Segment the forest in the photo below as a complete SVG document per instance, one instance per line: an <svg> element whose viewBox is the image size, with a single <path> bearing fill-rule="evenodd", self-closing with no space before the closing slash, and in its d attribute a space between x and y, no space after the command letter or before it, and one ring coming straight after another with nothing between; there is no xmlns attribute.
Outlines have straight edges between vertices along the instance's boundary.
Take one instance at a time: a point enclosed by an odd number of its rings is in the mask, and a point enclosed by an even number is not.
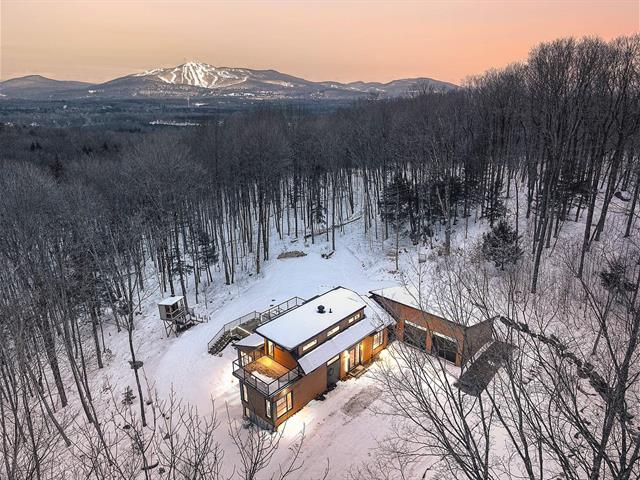
<svg viewBox="0 0 640 480"><path fill-rule="evenodd" d="M500 280L505 334L519 351L497 382L502 390L469 400L455 390L445 392L446 407L428 401L439 392L425 391L419 376L411 381L397 372L380 372L389 392L416 406L400 414L420 425L420 436L398 431L398 441L416 438L412 457L439 455L451 478L492 479L507 474L515 478L630 479L639 477L640 433L630 420L638 413L640 315L637 296L640 277L637 222L640 179L640 35L606 42L596 38L562 39L536 46L524 62L468 79L462 87L448 92L424 92L409 98L358 102L329 111L312 111L272 105L229 113L192 128L133 132L5 125L0 127L0 320L0 391L1 477L11 480L61 478L158 478L145 458L148 439L136 434L155 418L154 397L146 388L134 342L140 304L154 275L163 293L182 295L198 304L206 287L233 284L241 273L259 274L273 256L273 239L302 238L339 248L335 240L348 225L395 248L397 261L402 240L432 250L451 267L441 278L478 304L488 303L480 273L453 258L452 234L479 220L518 246L510 249L488 244L484 252L503 273ZM579 316L593 318L595 342L585 336L572 364L565 341L529 337L534 323L546 325L547 312L527 321L520 318L533 302L553 304L545 273L562 260L556 242L568 230L575 241L567 283L581 303ZM103 330L109 325L128 338L131 372L137 387L127 408L114 399L123 420L135 426L117 438L107 433L116 420L98 409L89 380L112 340ZM183 428L204 432L178 452L160 438L165 478L218 478L222 455L210 433L216 419L202 419L176 399L162 415L176 414ZM239 478L261 478L275 441L257 433L247 441L236 431L238 449L245 452ZM624 206L620 235L627 251L608 251L603 242L619 204ZM522 362L531 362L534 355L546 387L532 392L524 387ZM499 462L491 453L491 421L504 430L510 446ZM583 401L576 378L584 374L600 386L600 405ZM363 466L358 478L402 478L372 466ZM419 373L429 360L404 351L403 360ZM73 451L74 469L61 469L57 458L65 451ZM296 478L294 463L272 478ZM449 409L459 413L460 421L438 419ZM118 446L116 441L129 441L138 447L133 453ZM596 422L588 411L596 408L603 413ZM79 405L79 416L71 416L69 405Z"/></svg>

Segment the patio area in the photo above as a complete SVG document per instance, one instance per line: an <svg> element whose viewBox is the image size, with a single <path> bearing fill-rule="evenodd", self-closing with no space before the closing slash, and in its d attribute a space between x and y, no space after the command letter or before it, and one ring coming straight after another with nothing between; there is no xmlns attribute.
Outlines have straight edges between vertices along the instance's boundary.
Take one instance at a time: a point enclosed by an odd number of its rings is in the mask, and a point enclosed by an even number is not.
<svg viewBox="0 0 640 480"><path fill-rule="evenodd" d="M287 373L290 370L278 363L268 356L265 355L248 364L244 367L245 371L268 383L272 380L279 378Z"/></svg>

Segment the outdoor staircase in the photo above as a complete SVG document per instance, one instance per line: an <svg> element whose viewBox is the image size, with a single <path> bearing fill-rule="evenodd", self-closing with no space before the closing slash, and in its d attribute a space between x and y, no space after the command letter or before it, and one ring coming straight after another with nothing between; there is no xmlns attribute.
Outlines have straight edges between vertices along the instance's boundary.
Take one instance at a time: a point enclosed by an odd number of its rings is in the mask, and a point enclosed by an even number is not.
<svg viewBox="0 0 640 480"><path fill-rule="evenodd" d="M210 354L216 355L222 352L232 341L247 337L258 327L304 304L307 301L299 297L293 297L262 312L253 311L224 325L208 343L207 349Z"/></svg>
<svg viewBox="0 0 640 480"><path fill-rule="evenodd" d="M208 350L210 354L217 354L221 352L228 346L230 342L237 339L243 338L233 334L231 331L225 331L213 344L208 346Z"/></svg>

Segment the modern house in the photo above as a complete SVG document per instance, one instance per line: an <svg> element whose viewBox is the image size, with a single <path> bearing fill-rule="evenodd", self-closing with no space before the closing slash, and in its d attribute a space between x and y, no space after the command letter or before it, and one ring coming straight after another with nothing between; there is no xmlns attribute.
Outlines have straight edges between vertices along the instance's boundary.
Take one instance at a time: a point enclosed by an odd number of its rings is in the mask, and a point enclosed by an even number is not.
<svg viewBox="0 0 640 480"><path fill-rule="evenodd" d="M238 353L238 359L234 361L233 373L240 381L240 391L245 417L266 428L274 429L305 406L310 401L334 387L339 381L362 371L364 365L385 348L389 340L388 326L394 322L391 316L372 300L343 287L339 287L311 299L276 318L258 327L255 332L234 344Z"/></svg>
<svg viewBox="0 0 640 480"><path fill-rule="evenodd" d="M397 286L370 292L373 298L389 312L397 322L395 331L397 339L424 351L448 360L457 366L465 365L470 361L482 350L484 346L492 341L493 331L493 321L484 317L476 308L465 309L465 314L460 313L460 318L456 321L445 318L447 316L439 311L436 305L421 300L418 294L412 294L411 290L403 286Z"/></svg>

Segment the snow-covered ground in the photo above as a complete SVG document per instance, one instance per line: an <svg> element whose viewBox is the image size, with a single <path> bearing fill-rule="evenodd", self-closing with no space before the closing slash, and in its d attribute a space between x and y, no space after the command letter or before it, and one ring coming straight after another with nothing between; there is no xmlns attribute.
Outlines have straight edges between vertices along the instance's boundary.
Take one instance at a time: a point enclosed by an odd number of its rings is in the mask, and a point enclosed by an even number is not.
<svg viewBox="0 0 640 480"><path fill-rule="evenodd" d="M404 236L401 247L399 272L395 272L393 239L384 244L362 233L362 226L357 223L347 226L345 234L336 235L336 252L327 260L320 255L331 249L325 237L316 237L316 243L273 238L271 259L263 264L262 272L257 276L251 259L243 259L234 285L223 285L219 271L213 284L201 292L196 305L192 281L189 287L189 303L199 313L208 315L210 320L176 336L167 337L158 315L157 302L164 296L150 276L134 334L135 353L144 363L144 376L161 398L166 398L173 389L182 400L196 406L203 415L210 412L213 404L222 423L218 430L218 440L225 452L225 470L229 473L236 463L235 448L227 430L227 416L238 421L242 417L238 380L232 375L233 347L227 347L219 357L207 354L207 343L224 324L251 311L261 311L295 296L308 298L340 285L361 293L413 281L418 265L418 250ZM292 455L289 447L297 441L301 432L305 432L302 469L296 473L297 478L312 478L322 473L328 462L333 476L341 479L350 466L373 460L378 442L384 439L392 427L388 418L376 415L375 410L383 408L377 383L367 375L343 382L322 401L313 401L286 423L280 447L269 468L274 471ZM126 333L117 333L113 327L105 327L106 343L111 352L105 357L105 369L93 368L91 375L95 392L109 383L119 396L128 385L134 387L134 378L128 362L130 356ZM466 226L464 219L457 225L453 240L453 252L472 248L487 226L470 217ZM563 249L580 240L583 221L577 223L567 222L558 247ZM624 207L612 214L609 223L616 239L623 226ZM307 256L277 259L278 254L287 250L302 250ZM428 252L427 267L438 263L437 248ZM526 236L529 229L525 218L520 218L520 231ZM384 362L389 352L383 352L380 361Z"/></svg>
<svg viewBox="0 0 640 480"><path fill-rule="evenodd" d="M172 389L185 401L196 406L202 414L210 412L213 404L222 423L218 430L218 440L225 451L225 468L233 469L235 450L226 428L227 413L236 421L242 418L238 381L232 374L232 362L235 358L235 350L229 345L219 357L207 353L207 343L225 323L254 310L262 311L294 296L309 298L337 286L344 286L364 295L371 290L397 285L402 282L401 274L395 271L395 259L386 253L394 250L393 245L374 241L362 234L360 228L354 225L351 231L337 237L336 252L327 260L320 255L330 250L325 238L316 238L316 244L274 240L272 260L265 262L260 275L239 273L240 280L230 286L223 285L218 278L196 305L194 294L189 294L189 303L200 313L208 313L210 320L178 335L167 338L157 311L157 303L163 296L156 286L143 301L142 313L137 317L134 343L138 358L144 362L144 373L148 382L161 398L167 398ZM322 401L313 401L285 424L283 438L270 467L274 469L281 463L285 463L291 452L287 447L298 440L304 429L303 469L298 472L299 478L308 478L321 473L329 461L333 474L344 472L348 466L369 460L378 441L383 439L390 427L388 422L376 417L370 407L379 400L379 392L373 380L365 376L343 382ZM114 387L118 395L129 385L135 390L134 378L128 363L130 356L125 332L116 333L114 327L106 330L109 353L104 370L95 370L92 378L98 389L108 384ZM417 249L407 245L401 251L401 264L417 264ZM275 259L285 249L305 251L306 257Z"/></svg>

